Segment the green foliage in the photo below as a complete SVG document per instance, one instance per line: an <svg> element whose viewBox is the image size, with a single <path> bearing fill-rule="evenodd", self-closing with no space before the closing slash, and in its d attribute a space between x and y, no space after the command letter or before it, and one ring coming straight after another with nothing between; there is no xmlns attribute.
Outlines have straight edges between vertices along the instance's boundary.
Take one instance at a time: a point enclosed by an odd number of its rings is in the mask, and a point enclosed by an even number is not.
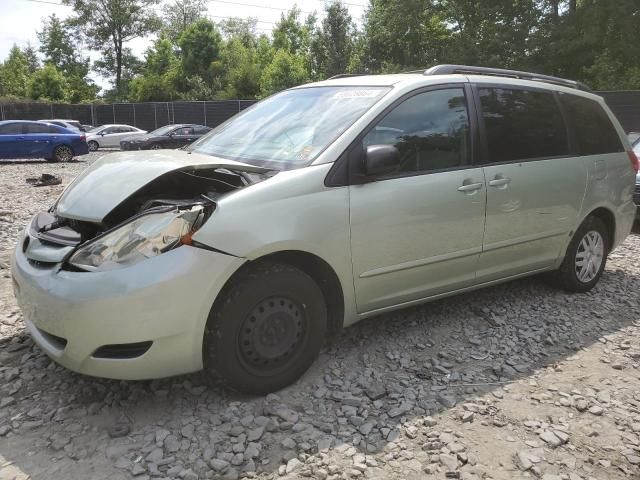
<svg viewBox="0 0 640 480"><path fill-rule="evenodd" d="M28 87L28 96L35 100L66 101L66 81L64 75L56 69L54 65L50 64L46 64L43 68L35 72L30 79Z"/></svg>
<svg viewBox="0 0 640 480"><path fill-rule="evenodd" d="M260 88L262 96L267 96L278 91L304 83L310 78L306 67L304 58L300 55L295 54L283 49L279 49L275 53L271 62L265 68L260 79Z"/></svg>
<svg viewBox="0 0 640 480"><path fill-rule="evenodd" d="M179 39L178 43L181 49L182 57L182 68L187 76L198 76L204 80L212 78L211 73L211 63L219 59L219 57L222 41L222 37L214 23L206 19L200 19L188 27L182 34Z"/></svg>
<svg viewBox="0 0 640 480"><path fill-rule="evenodd" d="M206 0L171 0L162 7L163 31L173 43L177 43L181 35L187 28L198 20L204 17L207 7Z"/></svg>
<svg viewBox="0 0 640 480"><path fill-rule="evenodd" d="M126 86L131 72L135 70L135 58L125 46L126 42L156 31L160 30L160 21L153 10L160 0L63 0L64 4L72 6L74 15L67 21L84 40L89 47L102 53L102 59L96 66L97 70L104 73L109 72L111 78L115 70L114 85L115 89L112 95L116 98L126 96Z"/></svg>
<svg viewBox="0 0 640 480"><path fill-rule="evenodd" d="M40 42L40 51L44 56L45 64L52 65L65 76L65 98L72 103L76 103L94 99L100 89L88 78L89 68L89 60L81 57L76 47L70 28L54 14L43 22L43 28L38 33L38 38Z"/></svg>
<svg viewBox="0 0 640 480"><path fill-rule="evenodd" d="M46 19L38 36L43 68L31 46L21 49L15 46L0 68L0 96L15 98L46 98L76 102L95 100L99 90L88 77L90 69L113 80L114 88L104 93L102 99L110 101L151 101L259 98L298 84L342 73L388 73L426 68L437 63L457 63L529 70L581 80L597 89L640 89L640 57L636 51L640 41L640 3L636 0L396 0L369 0L363 23L357 29L343 0L326 0L321 21L314 14L304 17L296 6L282 15L269 36L257 33L257 18L228 18L216 23L206 18L207 0L62 0L74 8L72 17L64 22L54 15ZM131 39L158 33L142 61L134 56L127 44ZM92 66L78 51L78 43L101 53ZM162 1L162 22L153 12Z"/></svg>
<svg viewBox="0 0 640 480"><path fill-rule="evenodd" d="M347 7L339 2L335 1L327 5L325 18L321 21L321 27L314 34L311 43L311 51L314 68L314 77L320 79L328 78L334 75L348 72L354 48L354 33L355 29Z"/></svg>
<svg viewBox="0 0 640 480"><path fill-rule="evenodd" d="M29 77L29 62L27 56L14 44L10 51L8 59L2 65L0 69L0 96L13 96L22 97L26 96Z"/></svg>

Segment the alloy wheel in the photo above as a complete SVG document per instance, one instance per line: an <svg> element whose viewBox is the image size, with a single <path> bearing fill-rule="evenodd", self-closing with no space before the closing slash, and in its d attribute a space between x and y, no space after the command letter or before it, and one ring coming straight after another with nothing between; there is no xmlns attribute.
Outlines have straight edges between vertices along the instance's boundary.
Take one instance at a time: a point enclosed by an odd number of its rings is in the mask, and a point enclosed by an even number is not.
<svg viewBox="0 0 640 480"><path fill-rule="evenodd" d="M589 283L597 276L602 264L604 256L604 240L601 234L595 230L591 230L584 235L578 246L575 258L575 272L579 281L583 283Z"/></svg>
<svg viewBox="0 0 640 480"><path fill-rule="evenodd" d="M73 152L68 146L62 145L56 148L55 157L57 161L63 162L70 161L73 157Z"/></svg>

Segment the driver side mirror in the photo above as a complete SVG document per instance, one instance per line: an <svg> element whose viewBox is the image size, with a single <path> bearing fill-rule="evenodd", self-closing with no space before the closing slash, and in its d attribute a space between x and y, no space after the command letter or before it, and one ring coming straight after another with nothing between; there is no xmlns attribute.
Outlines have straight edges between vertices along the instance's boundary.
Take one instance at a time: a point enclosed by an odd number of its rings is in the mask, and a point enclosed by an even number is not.
<svg viewBox="0 0 640 480"><path fill-rule="evenodd" d="M367 147L365 155L365 171L368 176L381 176L395 172L400 167L400 154L397 148L392 145L371 145Z"/></svg>

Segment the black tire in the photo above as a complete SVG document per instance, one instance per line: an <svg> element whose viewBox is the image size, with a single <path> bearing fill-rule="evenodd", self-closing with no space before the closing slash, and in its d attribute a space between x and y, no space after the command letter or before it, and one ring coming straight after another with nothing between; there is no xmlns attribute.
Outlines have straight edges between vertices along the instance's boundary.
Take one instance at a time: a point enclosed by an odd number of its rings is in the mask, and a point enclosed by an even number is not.
<svg viewBox="0 0 640 480"><path fill-rule="evenodd" d="M598 282L604 270L611 243L610 235L608 229L602 220L594 216L590 216L584 221L576 231L568 247L563 262L558 270L550 274L549 278L552 284L568 292L577 293L585 293L592 289ZM581 247L581 243L585 236L591 232L596 232L601 236L603 243L603 256L599 267L596 272L594 277L585 281L580 279L577 270L576 258Z"/></svg>
<svg viewBox="0 0 640 480"><path fill-rule="evenodd" d="M57 162L61 162L70 161L73 159L74 153L70 146L64 145L59 145L54 149L53 154L53 160Z"/></svg>
<svg viewBox="0 0 640 480"><path fill-rule="evenodd" d="M323 294L314 280L301 270L290 265L266 262L248 268L224 288L211 310L204 335L203 360L206 372L236 390L252 394L265 394L281 389L298 379L317 358L327 330L327 311Z"/></svg>
<svg viewBox="0 0 640 480"><path fill-rule="evenodd" d="M150 145L149 149L154 150L158 150L162 148L159 144L155 143Z"/></svg>
<svg viewBox="0 0 640 480"><path fill-rule="evenodd" d="M94 152L98 150L99 149L99 145L96 141L92 140L87 143L89 151L92 152Z"/></svg>

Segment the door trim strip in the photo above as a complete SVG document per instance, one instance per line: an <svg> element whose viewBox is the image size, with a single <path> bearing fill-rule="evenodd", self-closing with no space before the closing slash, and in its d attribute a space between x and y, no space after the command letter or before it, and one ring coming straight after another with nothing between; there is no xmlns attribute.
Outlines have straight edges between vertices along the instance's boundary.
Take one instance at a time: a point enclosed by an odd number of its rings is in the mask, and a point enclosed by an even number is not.
<svg viewBox="0 0 640 480"><path fill-rule="evenodd" d="M481 246L435 256L411 261L385 267L382 267L366 271L359 275L359 278L367 278L380 275L419 267L432 264L482 253L482 248Z"/></svg>
<svg viewBox="0 0 640 480"><path fill-rule="evenodd" d="M513 239L509 239L485 245L483 248L483 253L486 252L530 242L563 235L569 232L567 229L559 229L559 230L537 233Z"/></svg>

